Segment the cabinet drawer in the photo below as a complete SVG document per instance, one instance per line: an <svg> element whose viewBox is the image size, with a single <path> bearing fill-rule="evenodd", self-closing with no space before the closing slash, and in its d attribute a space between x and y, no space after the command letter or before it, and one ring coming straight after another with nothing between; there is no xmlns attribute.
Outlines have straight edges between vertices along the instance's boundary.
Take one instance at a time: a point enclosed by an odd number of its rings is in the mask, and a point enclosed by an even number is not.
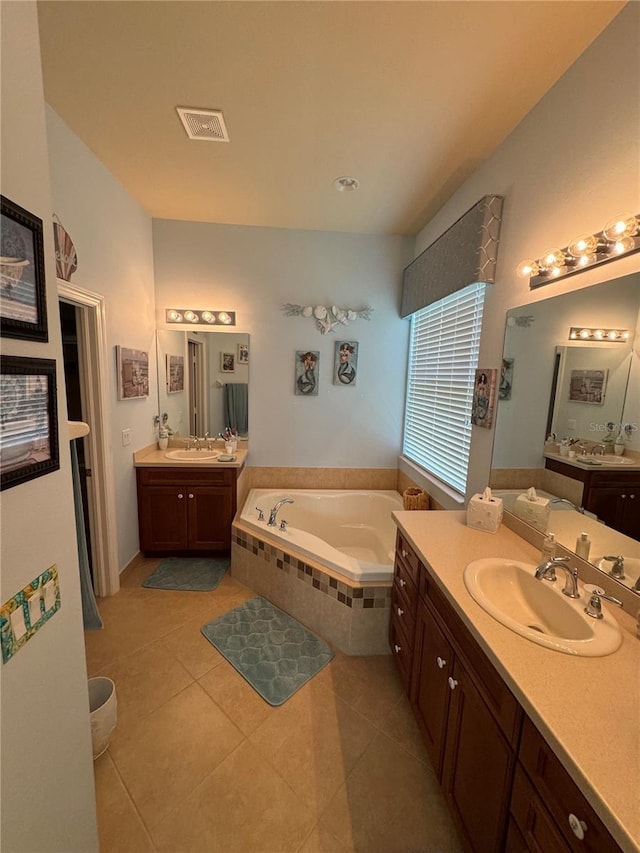
<svg viewBox="0 0 640 853"><path fill-rule="evenodd" d="M554 819L567 844L572 851L587 851L595 853L619 853L620 848L554 753L530 720L525 717L519 754L520 761L527 772L533 786L538 792ZM583 839L579 840L572 831L570 824L570 814L587 825Z"/></svg>
<svg viewBox="0 0 640 853"><path fill-rule="evenodd" d="M394 586L392 591L391 614L391 618L402 627L403 632L412 645L415 631L415 611L410 608L404 595Z"/></svg>
<svg viewBox="0 0 640 853"><path fill-rule="evenodd" d="M513 695L460 618L455 612L444 596L434 584L429 584L428 597L438 614L455 650L467 661L477 687L486 703L495 717L508 741L515 746L519 734L522 715L521 708Z"/></svg>
<svg viewBox="0 0 640 853"><path fill-rule="evenodd" d="M404 564L413 583L417 586L420 561L412 547L407 541L401 532L397 531L396 554Z"/></svg>
<svg viewBox="0 0 640 853"><path fill-rule="evenodd" d="M413 652L412 647L413 638L409 639L404 633L402 628L392 616L390 621L389 632L389 638L391 650L400 673L407 689L409 687L411 676Z"/></svg>
<svg viewBox="0 0 640 853"><path fill-rule="evenodd" d="M553 820L519 765L517 765L514 780L511 804L511 815L517 827L518 835L510 830L509 835L518 838L520 845L514 845L513 850L531 851L531 853L566 853L567 847ZM508 846L508 850L513 849Z"/></svg>
<svg viewBox="0 0 640 853"><path fill-rule="evenodd" d="M138 483L142 485L165 485L191 483L205 485L231 485L235 480L235 469L215 468L204 470L197 470L181 467L169 467L165 468L137 468Z"/></svg>
<svg viewBox="0 0 640 853"><path fill-rule="evenodd" d="M404 564L398 556L396 556L393 591L397 597L403 599L407 610L415 617L417 598L416 588Z"/></svg>

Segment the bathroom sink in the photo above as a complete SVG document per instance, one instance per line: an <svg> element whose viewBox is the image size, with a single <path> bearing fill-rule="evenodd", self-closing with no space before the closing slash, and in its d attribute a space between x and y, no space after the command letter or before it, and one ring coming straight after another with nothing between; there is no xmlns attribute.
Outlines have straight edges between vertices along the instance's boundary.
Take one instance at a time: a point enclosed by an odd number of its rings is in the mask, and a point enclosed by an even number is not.
<svg viewBox="0 0 640 853"><path fill-rule="evenodd" d="M165 455L167 459L177 460L191 462L201 462L216 459L219 454L218 452L191 450L178 450L169 451Z"/></svg>
<svg viewBox="0 0 640 853"><path fill-rule="evenodd" d="M474 600L490 615L506 627L537 644L568 654L580 656L603 656L613 652L621 645L622 637L617 622L603 604L604 620L597 620L585 615L586 594L582 590L581 598L574 600L563 594L564 576L562 570L557 572L558 580L554 583L535 579L535 565L501 558L486 558L471 562L464 571L464 583Z"/></svg>
<svg viewBox="0 0 640 853"><path fill-rule="evenodd" d="M605 465L610 466L625 466L638 464L635 458L623 456L618 456L611 454L581 457L576 457L576 461L582 464L596 467Z"/></svg>
<svg viewBox="0 0 640 853"><path fill-rule="evenodd" d="M625 578L621 582L626 586L633 587L640 576L640 558L628 557L623 556L624 562L624 570ZM604 557L597 557L592 562L605 573L609 574L613 566L613 562L604 559ZM612 555L616 556L618 554L614 551Z"/></svg>

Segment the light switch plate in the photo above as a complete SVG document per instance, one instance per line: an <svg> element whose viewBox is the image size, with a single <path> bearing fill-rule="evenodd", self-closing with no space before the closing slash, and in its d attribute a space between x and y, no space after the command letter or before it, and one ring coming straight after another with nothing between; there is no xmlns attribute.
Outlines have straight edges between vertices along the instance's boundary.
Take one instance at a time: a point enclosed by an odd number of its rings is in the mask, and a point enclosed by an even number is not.
<svg viewBox="0 0 640 853"><path fill-rule="evenodd" d="M131 439L131 430L128 428L122 430L121 437L122 435L122 446L126 446L130 445Z"/></svg>
<svg viewBox="0 0 640 853"><path fill-rule="evenodd" d="M0 606L0 634L3 665L51 618L61 605L57 565L54 564Z"/></svg>

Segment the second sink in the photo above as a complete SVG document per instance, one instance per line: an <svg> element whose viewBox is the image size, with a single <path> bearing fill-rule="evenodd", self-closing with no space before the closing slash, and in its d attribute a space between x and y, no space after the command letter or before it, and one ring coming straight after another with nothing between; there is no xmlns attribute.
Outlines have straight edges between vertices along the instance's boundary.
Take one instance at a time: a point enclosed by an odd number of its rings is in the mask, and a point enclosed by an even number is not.
<svg viewBox="0 0 640 853"><path fill-rule="evenodd" d="M219 453L215 452L198 450L182 450L179 449L175 450L169 451L164 455L169 459L190 462L201 462L213 460L218 457Z"/></svg>

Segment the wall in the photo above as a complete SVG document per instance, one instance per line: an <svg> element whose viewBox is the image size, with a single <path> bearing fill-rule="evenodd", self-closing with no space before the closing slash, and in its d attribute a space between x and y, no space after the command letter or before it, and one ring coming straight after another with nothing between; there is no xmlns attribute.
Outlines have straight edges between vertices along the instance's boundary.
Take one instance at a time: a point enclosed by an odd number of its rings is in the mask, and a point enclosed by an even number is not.
<svg viewBox="0 0 640 853"><path fill-rule="evenodd" d="M54 210L73 240L78 256L78 268L72 277L73 285L104 295L108 345L112 368L110 385L105 391L110 413L111 430L109 453L113 463L118 542L118 569L122 569L138 551L137 505L132 450L145 446L155 439L153 416L158 411L152 243L151 220L132 200L108 171L51 108L47 107L46 114ZM117 399L115 345L149 352L149 397L121 401ZM121 433L123 429L131 429L131 446L122 446Z"/></svg>
<svg viewBox="0 0 640 853"><path fill-rule="evenodd" d="M164 309L171 306L236 310L239 329L251 335L249 407L251 466L395 468L400 447L409 323L398 318L401 271L409 260L413 240L405 238L154 220L154 259L158 326L163 325ZM370 321L360 319L323 336L315 328L313 319L284 316L280 306L286 303L333 306L357 309L369 304L374 310ZM320 351L319 396L309 398L294 395L294 362L296 349ZM359 341L359 370L356 387L336 387L332 383L335 340Z"/></svg>
<svg viewBox="0 0 640 853"><path fill-rule="evenodd" d="M608 219L623 211L638 212L638 191L640 175L640 83L637 72L640 61L640 3L629 3L597 40L585 52L494 153L454 195L428 225L417 235L415 251L416 257L483 196L492 193L506 197L495 285L489 288L485 305L480 355L480 367L500 367L506 312L511 308L640 270L640 255L635 255L529 292L528 281L516 277L515 268L523 258L540 256L549 246L565 246L579 234L600 231ZM494 430L473 428L467 497L482 490L489 478ZM445 492L433 487L432 492L449 508L457 505ZM624 85L612 84L623 74Z"/></svg>
<svg viewBox="0 0 640 853"><path fill-rule="evenodd" d="M53 247L52 212L36 6L30 2L3 2L2 7L2 194L43 219L49 343L35 343L3 339L3 353L56 359L57 367L60 438L60 470L4 491L1 498L2 526L0 600L5 601L53 563L58 565L62 607L1 670L1 783L2 823L0 846L4 853L22 853L27 850L87 853L98 850L87 686L69 449L67 437L61 342L57 306L55 257Z"/></svg>

